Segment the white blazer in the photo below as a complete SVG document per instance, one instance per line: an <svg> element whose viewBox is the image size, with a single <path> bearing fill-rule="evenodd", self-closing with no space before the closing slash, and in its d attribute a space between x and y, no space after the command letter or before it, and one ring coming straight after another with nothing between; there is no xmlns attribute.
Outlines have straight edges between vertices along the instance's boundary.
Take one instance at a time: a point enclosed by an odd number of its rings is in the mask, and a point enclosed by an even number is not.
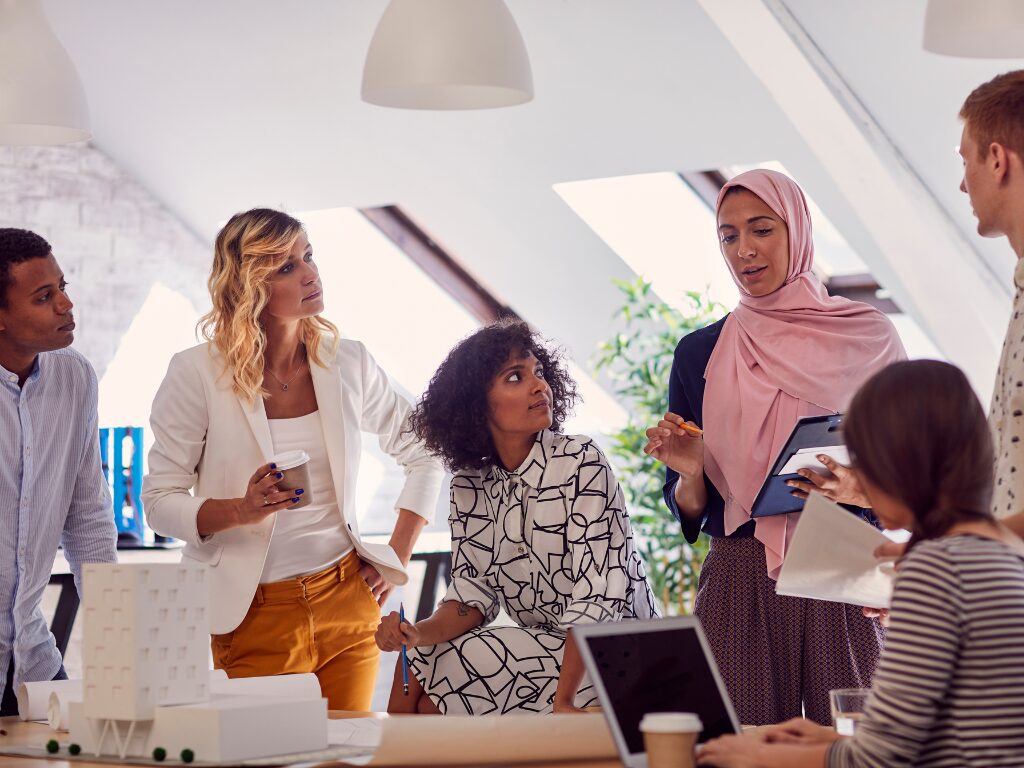
<svg viewBox="0 0 1024 768"><path fill-rule="evenodd" d="M197 512L205 500L243 497L249 479L258 467L270 461L275 451L262 397L250 405L234 393L219 352L210 344L202 344L174 355L152 405L151 422L155 442L151 450L142 494L147 520L155 532L185 541L184 556L208 565L210 580L210 631L217 635L233 631L246 615L260 579L277 515L272 515L257 524L237 527L201 539L197 530ZM435 513L444 469L407 430L411 405L394 391L386 375L361 342L342 339L335 356L325 360L326 366L310 365L332 475L342 519L360 556L394 580L403 579L391 569L399 563L390 549L361 542L354 499L361 452L361 431L378 434L382 449L399 461L407 480L396 504L430 521Z"/></svg>

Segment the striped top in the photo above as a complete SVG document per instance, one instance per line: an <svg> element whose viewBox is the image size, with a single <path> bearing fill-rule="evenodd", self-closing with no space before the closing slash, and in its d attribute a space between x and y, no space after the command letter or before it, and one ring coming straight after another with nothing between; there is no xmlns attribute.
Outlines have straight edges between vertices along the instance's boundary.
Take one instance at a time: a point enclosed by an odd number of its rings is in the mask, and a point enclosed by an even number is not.
<svg viewBox="0 0 1024 768"><path fill-rule="evenodd" d="M58 546L62 545L81 595L81 564L115 561L116 531L109 492L101 468L97 422L97 378L86 358L69 348L39 354L23 387L19 387L18 376L0 366L0 680L5 680L12 652L15 664L14 689L23 681L51 680L60 668L61 658L40 607Z"/></svg>
<svg viewBox="0 0 1024 768"><path fill-rule="evenodd" d="M972 535L958 535L919 543L900 566L893 596L891 624L866 711L854 737L836 742L828 754L829 767L905 766L993 768L1024 765L1024 558L1002 543Z"/></svg>

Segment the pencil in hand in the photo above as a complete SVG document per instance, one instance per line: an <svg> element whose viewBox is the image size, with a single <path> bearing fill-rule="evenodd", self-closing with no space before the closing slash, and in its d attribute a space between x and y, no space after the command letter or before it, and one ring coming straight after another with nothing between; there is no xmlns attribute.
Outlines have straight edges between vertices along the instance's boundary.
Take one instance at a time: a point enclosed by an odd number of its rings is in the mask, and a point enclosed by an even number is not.
<svg viewBox="0 0 1024 768"><path fill-rule="evenodd" d="M689 424L682 418L674 414L668 414L672 417L669 420L674 422L677 426L690 434L694 436L702 436L704 431L695 426Z"/></svg>
<svg viewBox="0 0 1024 768"><path fill-rule="evenodd" d="M408 673L408 668L407 647L403 642L401 650L401 653L403 680L403 694L408 696L409 692ZM400 626L405 623L404 610L404 606L400 603Z"/></svg>

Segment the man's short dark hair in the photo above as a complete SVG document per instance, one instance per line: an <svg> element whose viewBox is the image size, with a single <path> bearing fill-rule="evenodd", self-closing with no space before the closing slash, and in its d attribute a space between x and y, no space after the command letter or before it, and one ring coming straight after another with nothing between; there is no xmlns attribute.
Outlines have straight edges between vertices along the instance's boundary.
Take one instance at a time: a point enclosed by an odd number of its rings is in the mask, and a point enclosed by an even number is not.
<svg viewBox="0 0 1024 768"><path fill-rule="evenodd" d="M13 265L35 258L44 258L51 253L51 246L44 238L33 232L27 230L14 228L0 228L0 307L6 306L7 293L11 282L10 272Z"/></svg>

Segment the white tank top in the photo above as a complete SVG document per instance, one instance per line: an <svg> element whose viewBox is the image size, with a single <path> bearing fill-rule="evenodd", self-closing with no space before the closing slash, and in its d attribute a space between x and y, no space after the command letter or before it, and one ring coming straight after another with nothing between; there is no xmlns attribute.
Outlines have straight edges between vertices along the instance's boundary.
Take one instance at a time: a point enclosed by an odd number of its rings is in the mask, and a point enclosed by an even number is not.
<svg viewBox="0 0 1024 768"><path fill-rule="evenodd" d="M323 432L318 411L301 417L268 420L275 454L293 450L304 450L310 457L309 468L310 486L305 493L312 493L313 502L308 506L295 510L285 509L276 513L276 521L260 581L264 583L279 581L317 572L335 563L355 548L342 520L328 460Z"/></svg>

